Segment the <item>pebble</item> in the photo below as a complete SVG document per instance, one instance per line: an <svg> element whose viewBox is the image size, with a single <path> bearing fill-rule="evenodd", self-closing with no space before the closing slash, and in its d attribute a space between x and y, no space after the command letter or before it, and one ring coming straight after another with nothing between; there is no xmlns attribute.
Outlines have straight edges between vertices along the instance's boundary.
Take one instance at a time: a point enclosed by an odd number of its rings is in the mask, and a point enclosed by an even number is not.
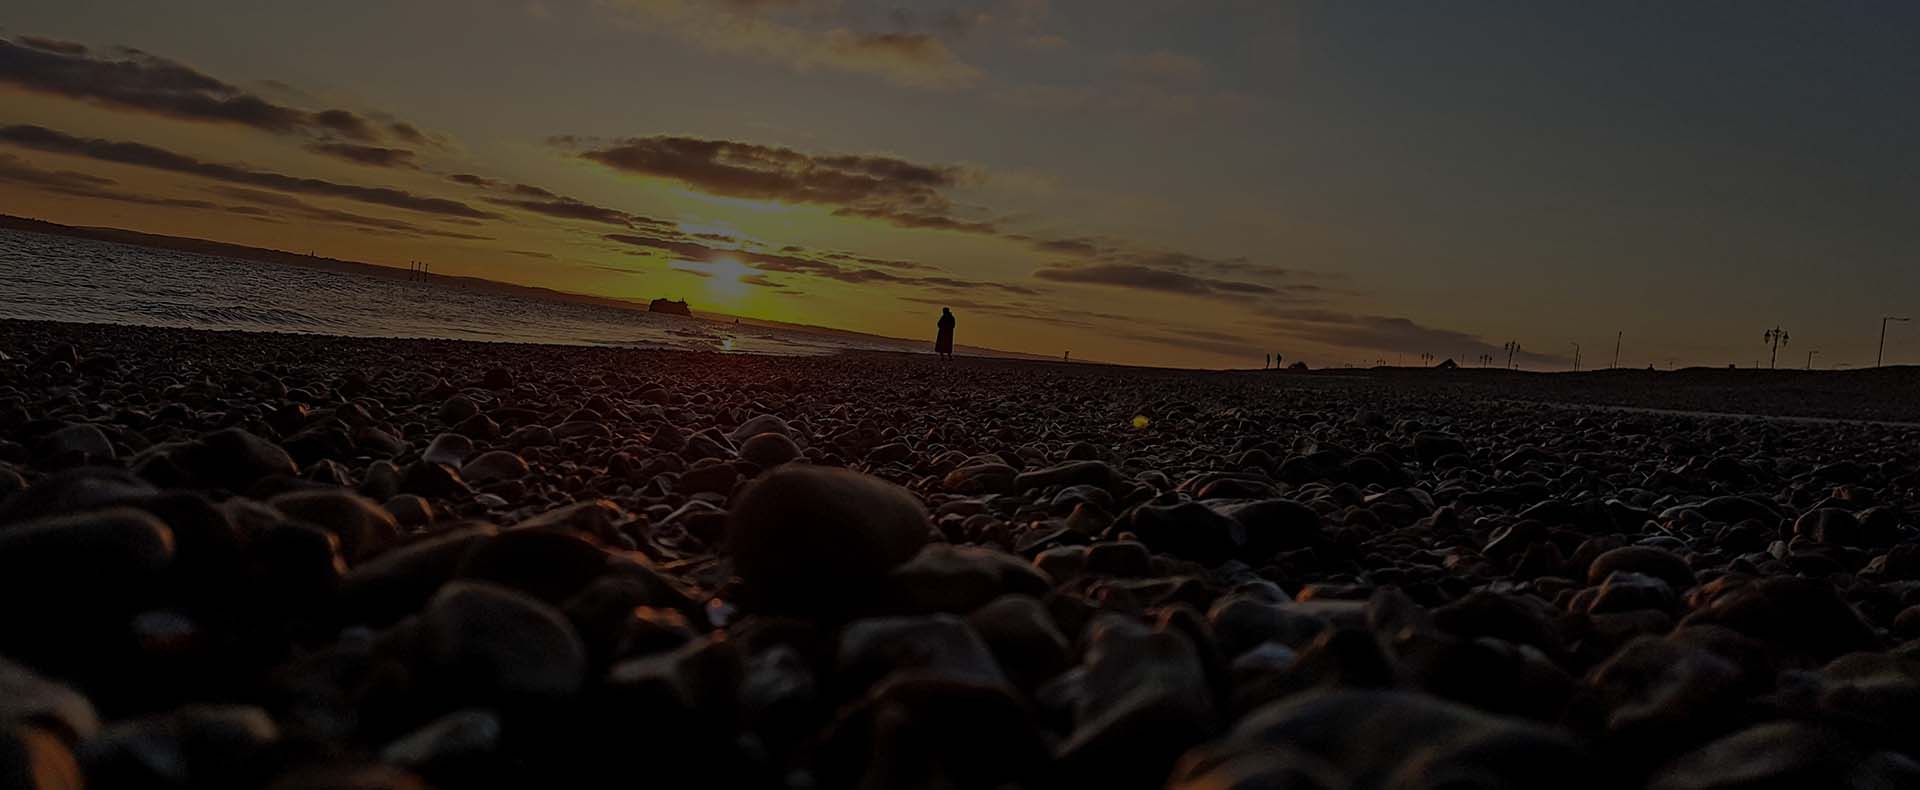
<svg viewBox="0 0 1920 790"><path fill-rule="evenodd" d="M911 559L889 571L888 599L905 611L920 613L943 612L957 614L968 613L1008 593L1042 597L1053 589L1053 580L1033 565L1005 552L980 547L933 544L925 547Z"/></svg>
<svg viewBox="0 0 1920 790"><path fill-rule="evenodd" d="M440 464L459 469L463 461L474 449L474 443L470 438L459 433L443 433L436 436L421 455L421 460L429 463Z"/></svg>
<svg viewBox="0 0 1920 790"><path fill-rule="evenodd" d="M1432 387L1407 370L1297 377L851 354L804 358L234 333L5 321L0 345L0 594L0 784L38 786L394 787L595 786L607 775L660 786L819 787L1902 787L1916 784L1920 637L1920 430L1851 420L1920 418L1907 401L1873 392L1702 385L1722 372L1491 379L1465 370ZM1588 395L1623 404L1839 417L1814 423L1563 409L1548 403Z"/></svg>
<svg viewBox="0 0 1920 790"><path fill-rule="evenodd" d="M740 496L729 513L726 538L737 572L767 607L800 612L828 612L858 605L857 598L883 584L889 570L911 559L927 541L928 527L924 509L908 491L881 480L846 471L788 464L760 477Z"/></svg>
<svg viewBox="0 0 1920 790"><path fill-rule="evenodd" d="M449 583L436 594L412 628L422 670L432 673L431 683L463 690L474 699L512 702L532 698L563 698L576 692L585 681L585 651L572 627L559 612L533 598L494 585L463 581Z"/></svg>
<svg viewBox="0 0 1920 790"><path fill-rule="evenodd" d="M96 425L79 423L66 426L50 433L40 441L40 454L52 463L64 465L82 464L92 461L110 461L117 455L111 441Z"/></svg>
<svg viewBox="0 0 1920 790"><path fill-rule="evenodd" d="M841 633L836 654L836 672L864 687L880 681L888 675L909 672L940 677L946 680L987 685L1000 685L1008 682L986 643L964 619L950 615L872 618L852 621Z"/></svg>
<svg viewBox="0 0 1920 790"><path fill-rule="evenodd" d="M324 528L339 539L343 556L351 563L357 563L383 553L397 541L400 535L400 525L394 515L373 500L341 489L291 492L269 500L269 504L286 515Z"/></svg>
<svg viewBox="0 0 1920 790"><path fill-rule="evenodd" d="M1198 652L1189 638L1178 631L1152 628L1107 614L1088 627L1088 646L1074 696L1072 733L1059 748L1059 771L1089 785L1114 786L1160 785L1185 751L1210 739L1219 721Z"/></svg>
<svg viewBox="0 0 1920 790"><path fill-rule="evenodd" d="M763 468L771 468L794 460L800 457L802 453L801 448L789 437L780 433L767 432L753 435L741 444L739 453L741 458Z"/></svg>
<svg viewBox="0 0 1920 790"><path fill-rule="evenodd" d="M460 467L460 477L471 483L484 483L502 480L518 480L527 476L530 470L529 464L520 456L514 452L503 450L492 450L480 454Z"/></svg>
<svg viewBox="0 0 1920 790"><path fill-rule="evenodd" d="M276 444L239 428L228 428L207 434L195 441L174 449L167 456L195 484L201 487L238 492L246 490L264 478L276 475L296 475L299 469L289 454Z"/></svg>
<svg viewBox="0 0 1920 790"><path fill-rule="evenodd" d="M100 730L100 720L90 700L72 688L41 676L26 668L0 657L0 726L11 728L26 725L43 728L73 743L91 739Z"/></svg>

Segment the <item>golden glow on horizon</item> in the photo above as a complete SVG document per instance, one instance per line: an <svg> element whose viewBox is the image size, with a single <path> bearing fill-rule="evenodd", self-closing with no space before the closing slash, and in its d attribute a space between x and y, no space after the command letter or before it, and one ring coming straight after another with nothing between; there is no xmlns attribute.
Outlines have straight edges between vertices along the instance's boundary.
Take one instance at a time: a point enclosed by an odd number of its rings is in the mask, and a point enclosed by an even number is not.
<svg viewBox="0 0 1920 790"><path fill-rule="evenodd" d="M676 261L671 265L674 269L700 276L705 280L707 294L717 306L736 307L750 294L753 286L743 279L757 271L730 257L722 257L706 263Z"/></svg>

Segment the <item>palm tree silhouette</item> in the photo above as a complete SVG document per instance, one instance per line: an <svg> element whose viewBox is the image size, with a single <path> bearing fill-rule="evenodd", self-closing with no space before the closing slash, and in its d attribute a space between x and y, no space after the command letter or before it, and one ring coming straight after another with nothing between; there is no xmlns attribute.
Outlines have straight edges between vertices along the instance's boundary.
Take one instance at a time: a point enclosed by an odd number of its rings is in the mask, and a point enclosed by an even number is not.
<svg viewBox="0 0 1920 790"><path fill-rule="evenodd" d="M1521 345L1516 341L1509 341L1502 346L1507 354L1507 368L1514 368L1514 359L1515 355L1521 352Z"/></svg>
<svg viewBox="0 0 1920 790"><path fill-rule="evenodd" d="M1763 341L1771 345L1769 369L1776 369L1778 348L1782 345L1786 345L1789 340L1789 334L1777 326L1763 333Z"/></svg>

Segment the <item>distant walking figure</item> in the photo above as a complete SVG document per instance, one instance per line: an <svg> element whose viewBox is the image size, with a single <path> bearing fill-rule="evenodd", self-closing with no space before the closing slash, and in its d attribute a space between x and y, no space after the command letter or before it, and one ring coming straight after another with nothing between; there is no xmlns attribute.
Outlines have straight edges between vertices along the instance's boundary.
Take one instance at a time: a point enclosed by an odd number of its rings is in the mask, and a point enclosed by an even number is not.
<svg viewBox="0 0 1920 790"><path fill-rule="evenodd" d="M953 352L953 337L956 320L949 308L943 308L942 315L937 324L938 328L935 350L943 359L950 358Z"/></svg>

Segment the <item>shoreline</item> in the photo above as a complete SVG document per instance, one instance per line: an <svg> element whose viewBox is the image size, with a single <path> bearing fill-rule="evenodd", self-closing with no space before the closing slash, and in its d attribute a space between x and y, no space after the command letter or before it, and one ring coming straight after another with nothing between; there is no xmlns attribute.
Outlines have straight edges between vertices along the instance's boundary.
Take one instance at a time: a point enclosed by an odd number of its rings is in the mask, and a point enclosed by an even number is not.
<svg viewBox="0 0 1920 790"><path fill-rule="evenodd" d="M159 250L207 256L252 265L280 266L392 281L412 281L412 273L398 266L335 258L205 239L165 235L112 227L72 226L28 217L0 214L0 229L124 246L145 250ZM589 305L651 315L650 301L599 296L467 275L435 275L423 284L485 292L497 297L526 299L554 304ZM734 320L750 326L831 338L850 338L857 342L917 343L922 341L830 327L774 320L699 309L684 317L723 326ZM1010 357L1048 358L1038 354L980 347L962 346L979 352Z"/></svg>
<svg viewBox="0 0 1920 790"><path fill-rule="evenodd" d="M1402 388L1415 392L1452 392L1490 401L1706 418L1852 422L1897 427L1920 427L1920 366L1890 366L1875 370L1823 371L1759 371L1692 368L1670 371L1585 371L1433 370L1421 368L1337 368L1306 371L1153 367L1089 361L1072 361L964 347L957 358L977 362L1016 362L1061 368L1199 376L1243 377L1288 387L1332 386ZM666 345L571 343L418 336L345 335L277 329L222 329L100 322L49 321L0 317L0 325L92 327L104 331L158 331L383 343L471 343L510 347L565 349L602 349L643 353L671 353L733 357L809 358L833 357L932 358L931 352L881 349L825 348L809 355L705 348L677 348ZM1748 405L1739 411L1724 408L1729 401ZM690 319L728 325L697 316Z"/></svg>

